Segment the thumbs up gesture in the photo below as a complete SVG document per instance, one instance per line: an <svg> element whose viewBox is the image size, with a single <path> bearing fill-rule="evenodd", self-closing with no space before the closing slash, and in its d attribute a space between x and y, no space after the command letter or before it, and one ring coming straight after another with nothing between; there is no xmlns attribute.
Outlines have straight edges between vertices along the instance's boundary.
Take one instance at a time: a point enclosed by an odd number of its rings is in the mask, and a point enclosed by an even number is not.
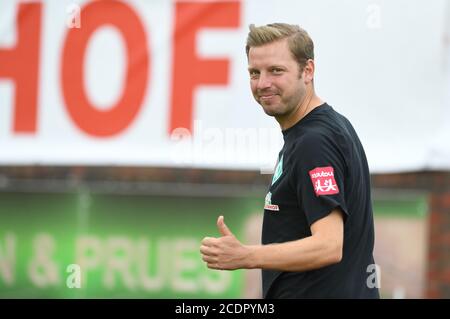
<svg viewBox="0 0 450 319"><path fill-rule="evenodd" d="M202 256L202 260L206 263L208 268L223 270L231 270L244 268L248 268L248 261L251 251L249 246L242 245L233 234L225 223L223 216L218 216L217 225L221 237L216 238L212 237L206 237L202 240L200 250Z"/></svg>
<svg viewBox="0 0 450 319"><path fill-rule="evenodd" d="M234 236L227 226L224 221L224 217L220 215L217 221L217 226L221 235L224 236Z"/></svg>

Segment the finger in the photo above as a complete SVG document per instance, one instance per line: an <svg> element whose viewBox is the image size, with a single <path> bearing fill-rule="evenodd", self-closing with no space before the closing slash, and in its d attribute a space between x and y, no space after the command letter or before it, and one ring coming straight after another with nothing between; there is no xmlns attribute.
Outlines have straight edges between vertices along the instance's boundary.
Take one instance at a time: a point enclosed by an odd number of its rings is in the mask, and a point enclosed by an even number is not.
<svg viewBox="0 0 450 319"><path fill-rule="evenodd" d="M202 254L207 255L209 256L214 255L213 251L210 247L203 245L200 248L201 255Z"/></svg>
<svg viewBox="0 0 450 319"><path fill-rule="evenodd" d="M207 267L211 269L221 270L221 269L218 265L217 263L207 263Z"/></svg>
<svg viewBox="0 0 450 319"><path fill-rule="evenodd" d="M202 255L202 260L207 263L217 263L217 259L213 257L205 255Z"/></svg>
<svg viewBox="0 0 450 319"><path fill-rule="evenodd" d="M214 245L217 241L217 239L212 237L206 237L202 240L201 244L205 246L208 246L209 247Z"/></svg>
<svg viewBox="0 0 450 319"><path fill-rule="evenodd" d="M220 215L217 221L217 225L220 232L222 236L233 236L233 234L229 229L225 223L224 221L224 217Z"/></svg>

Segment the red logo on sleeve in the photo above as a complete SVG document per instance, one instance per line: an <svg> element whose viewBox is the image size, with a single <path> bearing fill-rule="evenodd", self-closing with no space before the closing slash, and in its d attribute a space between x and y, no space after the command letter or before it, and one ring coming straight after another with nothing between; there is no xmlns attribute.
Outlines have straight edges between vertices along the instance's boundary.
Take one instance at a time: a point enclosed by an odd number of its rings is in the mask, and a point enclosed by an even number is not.
<svg viewBox="0 0 450 319"><path fill-rule="evenodd" d="M316 196L323 195L330 195L339 193L339 189L334 177L334 169L330 165L326 167L318 167L310 171L309 173L314 189Z"/></svg>

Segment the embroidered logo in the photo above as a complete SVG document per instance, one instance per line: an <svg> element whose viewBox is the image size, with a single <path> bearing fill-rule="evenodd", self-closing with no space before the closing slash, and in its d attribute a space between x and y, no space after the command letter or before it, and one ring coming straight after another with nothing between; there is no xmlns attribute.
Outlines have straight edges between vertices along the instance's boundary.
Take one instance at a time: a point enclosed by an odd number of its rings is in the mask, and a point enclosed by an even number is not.
<svg viewBox="0 0 450 319"><path fill-rule="evenodd" d="M339 193L339 189L334 177L334 169L330 165L326 167L318 167L310 171L309 173L314 189L316 196L323 195L330 195Z"/></svg>
<svg viewBox="0 0 450 319"><path fill-rule="evenodd" d="M271 196L272 196L271 192L267 193L267 194L265 198L265 202L264 209L274 211L279 211L279 209L278 205L275 205L271 203Z"/></svg>
<svg viewBox="0 0 450 319"><path fill-rule="evenodd" d="M271 185L273 185L278 179L282 174L283 170L283 154L278 162L273 176Z"/></svg>

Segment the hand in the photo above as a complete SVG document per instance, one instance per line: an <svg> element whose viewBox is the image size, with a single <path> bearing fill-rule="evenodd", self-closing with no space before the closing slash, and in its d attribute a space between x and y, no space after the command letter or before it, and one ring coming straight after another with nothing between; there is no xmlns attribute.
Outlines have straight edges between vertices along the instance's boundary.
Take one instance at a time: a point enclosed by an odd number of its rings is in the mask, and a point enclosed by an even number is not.
<svg viewBox="0 0 450 319"><path fill-rule="evenodd" d="M231 270L243 268L247 268L246 261L249 254L249 247L245 246L240 243L229 229L224 222L223 216L219 216L217 223L218 230L222 236L218 238L210 237L205 237L202 241L200 249L203 261L207 263L207 267L211 269L227 270Z"/></svg>

